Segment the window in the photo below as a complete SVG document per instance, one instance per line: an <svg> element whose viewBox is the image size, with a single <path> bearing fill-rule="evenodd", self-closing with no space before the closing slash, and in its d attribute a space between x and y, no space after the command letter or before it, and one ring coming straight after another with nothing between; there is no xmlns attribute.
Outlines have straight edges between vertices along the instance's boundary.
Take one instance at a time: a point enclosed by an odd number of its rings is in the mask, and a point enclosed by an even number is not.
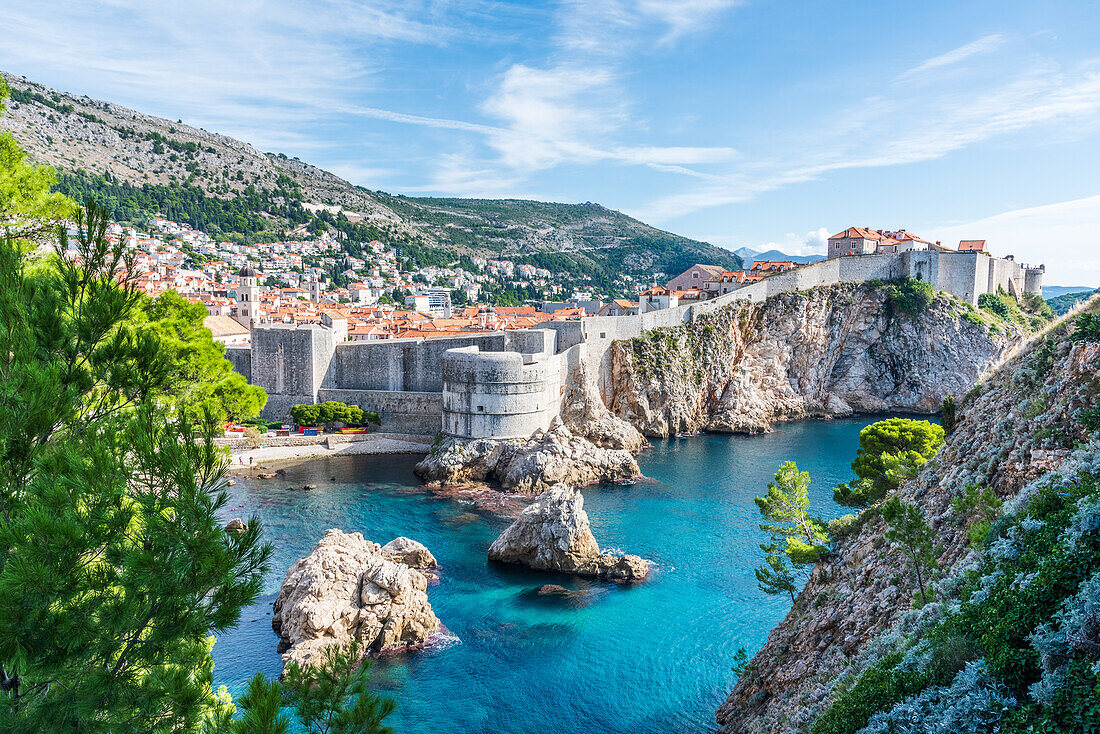
<svg viewBox="0 0 1100 734"><path fill-rule="evenodd" d="M692 274L692 278L694 279L698 279L699 275L699 273L697 272L693 272Z"/></svg>
<svg viewBox="0 0 1100 734"><path fill-rule="evenodd" d="M484 411L484 407L479 405L478 407L477 405L477 410L478 412L482 412Z"/></svg>
<svg viewBox="0 0 1100 734"><path fill-rule="evenodd" d="M600 334L600 338L602 339L606 339L607 337L605 332L601 332Z"/></svg>

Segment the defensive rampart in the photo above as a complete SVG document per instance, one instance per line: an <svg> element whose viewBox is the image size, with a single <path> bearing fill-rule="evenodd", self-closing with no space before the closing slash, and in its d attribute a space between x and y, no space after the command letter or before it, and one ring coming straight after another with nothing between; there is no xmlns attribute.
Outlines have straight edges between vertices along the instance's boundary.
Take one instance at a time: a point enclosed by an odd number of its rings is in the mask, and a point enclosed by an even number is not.
<svg viewBox="0 0 1100 734"><path fill-rule="evenodd" d="M934 250L834 258L781 273L710 300L629 316L588 317L579 321L547 321L538 329L501 331L444 338L348 342L346 322L326 320L325 324L293 327L279 325L254 327L251 347L227 347L226 354L238 372L268 392L269 400L263 416L273 420L286 419L293 404L337 400L379 412L384 431L433 435L441 431L453 436L508 438L529 436L536 429L545 429L559 413L566 376L578 360L584 360L605 401L610 388L610 347L613 341L634 338L651 329L683 324L738 300L762 301L773 295L839 283L917 277L976 306L980 295L1003 289L1011 294L1041 293L1043 270L978 253L942 253Z"/></svg>

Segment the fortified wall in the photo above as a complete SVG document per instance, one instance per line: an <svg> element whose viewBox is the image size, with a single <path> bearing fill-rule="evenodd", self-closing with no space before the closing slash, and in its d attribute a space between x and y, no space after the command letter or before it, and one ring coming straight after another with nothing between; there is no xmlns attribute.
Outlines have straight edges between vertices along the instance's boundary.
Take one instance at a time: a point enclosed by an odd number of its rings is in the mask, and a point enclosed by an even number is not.
<svg viewBox="0 0 1100 734"><path fill-rule="evenodd" d="M545 322L539 329L502 331L442 338L348 342L346 321L325 319L322 325L268 325L253 327L251 347L226 347L226 355L239 373L268 392L268 403L262 416L270 420L286 420L292 405L336 400L379 412L384 431L432 436L441 432L461 438L526 438L539 429L546 429L559 414L567 376L583 359L605 402L610 398L610 344L656 328L681 325L738 300L762 301L776 294L838 283L917 277L976 306L980 295L1002 289L1018 297L1026 292L1041 294L1043 267L1032 268L981 253L911 252L838 257L777 274L711 300L629 316L588 317L578 321Z"/></svg>

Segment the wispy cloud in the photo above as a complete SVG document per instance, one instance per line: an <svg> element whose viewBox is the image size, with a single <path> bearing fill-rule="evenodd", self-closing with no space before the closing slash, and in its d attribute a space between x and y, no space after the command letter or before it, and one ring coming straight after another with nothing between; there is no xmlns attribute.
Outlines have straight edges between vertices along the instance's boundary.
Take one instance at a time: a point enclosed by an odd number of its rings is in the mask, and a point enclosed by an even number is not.
<svg viewBox="0 0 1100 734"><path fill-rule="evenodd" d="M1009 211L967 223L936 227L930 226L921 231L923 235L951 243L975 237L987 239L989 248L996 254L1013 254L1020 260L1034 265L1043 264L1047 266L1046 283L1052 285L1084 285L1100 287L1100 194L1090 197Z"/></svg>
<svg viewBox="0 0 1100 734"><path fill-rule="evenodd" d="M763 193L798 183L815 180L837 170L895 166L940 158L952 152L998 136L1018 132L1042 125L1072 125L1075 121L1094 120L1100 115L1100 74L1093 64L1068 73L1054 65L1044 64L985 92L970 94L949 93L922 100L919 110L913 110L913 99L907 95L878 99L851 109L839 109L832 113L840 119L859 118L857 130L842 124L831 130L814 129L806 135L813 143L787 152L787 156L772 160L746 160L724 174L711 176L701 185L664 196L632 211L634 215L660 222L706 208L748 201Z"/></svg>
<svg viewBox="0 0 1100 734"><path fill-rule="evenodd" d="M899 75L898 80L908 80L937 69L955 64L969 57L999 49L1004 44L1006 39L1004 35L996 33L987 35L969 43L939 55L933 57Z"/></svg>

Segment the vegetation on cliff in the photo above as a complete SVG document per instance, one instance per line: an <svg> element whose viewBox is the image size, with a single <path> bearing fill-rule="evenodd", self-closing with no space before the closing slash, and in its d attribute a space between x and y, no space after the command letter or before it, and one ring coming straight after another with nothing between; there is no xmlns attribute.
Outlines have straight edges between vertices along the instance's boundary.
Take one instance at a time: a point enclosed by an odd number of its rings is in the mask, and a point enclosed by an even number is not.
<svg viewBox="0 0 1100 734"><path fill-rule="evenodd" d="M1100 330L1094 301L1084 315L1047 329L1011 360L958 401L955 431L915 478L902 483L885 502L829 526L834 550L817 565L786 621L774 630L718 714L723 731L902 732L1089 731L1100 715L1100 467Z"/></svg>

